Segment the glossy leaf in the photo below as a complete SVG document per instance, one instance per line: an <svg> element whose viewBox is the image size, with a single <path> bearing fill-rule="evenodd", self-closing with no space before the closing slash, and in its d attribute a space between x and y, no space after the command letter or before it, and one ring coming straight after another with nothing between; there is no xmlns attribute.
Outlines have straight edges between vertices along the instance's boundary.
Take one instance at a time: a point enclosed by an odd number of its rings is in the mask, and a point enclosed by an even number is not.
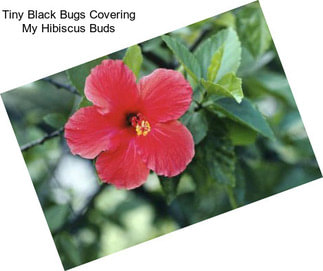
<svg viewBox="0 0 323 271"><path fill-rule="evenodd" d="M184 67L188 74L196 81L201 77L201 69L199 65L199 63L195 56L191 53L187 47L177 40L176 39L166 35L162 37L162 38L168 47L171 49L175 56Z"/></svg>
<svg viewBox="0 0 323 271"><path fill-rule="evenodd" d="M239 104L238 104L233 100L229 98L225 98L218 100L207 108L212 112L216 113L220 113L227 117L244 125L250 128L266 137L273 139L274 135L269 125L261 113L253 106L249 100L245 99Z"/></svg>
<svg viewBox="0 0 323 271"><path fill-rule="evenodd" d="M202 83L203 85L206 89L208 94L210 95L214 95L219 98L222 97L229 97L233 98L237 101L236 102L240 103L244 97L242 89L242 80L234 75L233 73L228 73L217 82L219 83L213 83L209 81L206 81L202 79Z"/></svg>
<svg viewBox="0 0 323 271"><path fill-rule="evenodd" d="M208 124L207 119L203 110L198 110L200 111L193 112L189 115L187 123L185 124L192 134L194 141L195 144L199 144L205 137L207 134L208 128Z"/></svg>
<svg viewBox="0 0 323 271"><path fill-rule="evenodd" d="M216 82L220 79L226 74L230 72L235 73L240 65L241 55L241 47L239 39L237 33L232 28L228 28L217 33L216 35L212 36L203 42L197 49L194 55L195 55L199 62L202 70L202 76L207 79L208 68L215 53L223 46L223 55L221 59L221 64L216 76L215 81Z"/></svg>
<svg viewBox="0 0 323 271"><path fill-rule="evenodd" d="M255 131L244 125L239 124L239 123L228 120L226 122L226 126L228 130L229 136L229 137L234 145L242 146L251 144L255 142L258 133Z"/></svg>
<svg viewBox="0 0 323 271"><path fill-rule="evenodd" d="M132 70L136 77L137 78L138 78L141 67L143 61L143 57L142 55L140 46L136 45L135 45L128 48L123 59L124 63Z"/></svg>

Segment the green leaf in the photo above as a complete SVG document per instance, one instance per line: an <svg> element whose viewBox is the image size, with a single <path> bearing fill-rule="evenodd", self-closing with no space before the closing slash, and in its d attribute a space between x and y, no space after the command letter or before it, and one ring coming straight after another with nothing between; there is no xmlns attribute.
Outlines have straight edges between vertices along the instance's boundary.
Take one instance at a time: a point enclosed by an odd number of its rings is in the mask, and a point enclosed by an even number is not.
<svg viewBox="0 0 323 271"><path fill-rule="evenodd" d="M223 135L216 134L211 132L201 144L201 147L197 149L196 158L202 160L207 168L209 173L215 181L219 183L228 185L233 186L235 185L235 167L236 159L235 155L234 148L230 140L227 136Z"/></svg>
<svg viewBox="0 0 323 271"><path fill-rule="evenodd" d="M225 46L221 46L215 53L212 58L211 62L208 68L207 75L207 79L212 82L215 81L216 77L217 74L220 67L223 55L224 47Z"/></svg>
<svg viewBox="0 0 323 271"><path fill-rule="evenodd" d="M238 103L240 103L244 97L242 89L242 80L232 73L229 73L225 75L218 81L219 86L220 85L231 94Z"/></svg>
<svg viewBox="0 0 323 271"><path fill-rule="evenodd" d="M79 105L79 108L87 107L88 106L92 106L93 105L91 101L90 103L89 99L88 101L86 97L83 97Z"/></svg>
<svg viewBox="0 0 323 271"><path fill-rule="evenodd" d="M198 47L194 54L198 60L200 64L202 72L202 76L206 79L208 70L214 55L223 45L223 54L221 60L221 64L216 76L215 81L216 82L220 79L226 74L230 72L235 73L240 65L241 55L241 47L239 39L237 33L232 28L228 28L217 33L206 40Z"/></svg>
<svg viewBox="0 0 323 271"><path fill-rule="evenodd" d="M202 84L206 89L208 94L210 95L214 95L217 97L229 97L233 98L240 104L244 96L243 94L242 87L242 80L232 73L228 73L219 80L218 83L213 83L209 81L204 81L206 80L202 79Z"/></svg>
<svg viewBox="0 0 323 271"><path fill-rule="evenodd" d="M86 77L90 74L91 69L100 64L107 57L102 57L91 61L72 68L66 71L68 77L70 81L82 96L84 96L84 89Z"/></svg>
<svg viewBox="0 0 323 271"><path fill-rule="evenodd" d="M128 48L123 59L124 63L132 70L136 77L137 78L138 78L141 67L143 61L143 57L142 55L140 46L136 45L135 45Z"/></svg>
<svg viewBox="0 0 323 271"><path fill-rule="evenodd" d="M258 92L263 91L269 93L286 101L291 107L297 107L294 99L288 82L285 75L279 73L263 70L258 72L247 78L244 82L248 89L252 91L256 91Z"/></svg>
<svg viewBox="0 0 323 271"><path fill-rule="evenodd" d="M261 55L265 53L271 45L271 36L269 30L262 12L260 7L258 3L254 3L243 8L238 11L237 16L237 29L242 42L246 46L247 46L251 53L256 57Z"/></svg>
<svg viewBox="0 0 323 271"><path fill-rule="evenodd" d="M65 221L69 213L69 209L68 205L64 204L65 205L56 205L49 208L45 210L45 216L51 232L55 231L61 227Z"/></svg>
<svg viewBox="0 0 323 271"><path fill-rule="evenodd" d="M67 119L63 114L59 113L51 113L46 115L45 115L43 119L45 123L56 129L60 128L64 126L67 120Z"/></svg>
<svg viewBox="0 0 323 271"><path fill-rule="evenodd" d="M230 98L224 98L219 100L218 100L212 104L207 107L211 112L215 113L219 112L227 117L248 127L261 134L266 137L273 139L274 135L269 125L261 113L253 106L249 100L245 98L240 104L238 104Z"/></svg>
<svg viewBox="0 0 323 271"><path fill-rule="evenodd" d="M166 44L172 51L181 64L182 64L189 75L196 81L200 80L201 75L201 71L198 60L196 58L189 50L187 47L177 40L176 39L169 36L164 35L162 38Z"/></svg>
<svg viewBox="0 0 323 271"><path fill-rule="evenodd" d="M55 238L55 243L56 243L58 247L60 252L59 254L64 257L65 262L64 267L65 269L69 269L72 267L80 265L82 263L82 259L80 253L80 249L77 245L74 238L69 234L65 232L64 232Z"/></svg>
<svg viewBox="0 0 323 271"><path fill-rule="evenodd" d="M229 133L229 137L234 145L242 146L251 144L255 142L257 136L257 132L244 125L239 124L239 123L228 120L225 123Z"/></svg>
<svg viewBox="0 0 323 271"><path fill-rule="evenodd" d="M196 112L191 112L191 113L188 120L186 125L192 134L195 144L199 144L205 137L207 134L208 128L208 124L207 119L203 110L200 110Z"/></svg>
<svg viewBox="0 0 323 271"><path fill-rule="evenodd" d="M242 48L242 57L240 66L238 70L237 75L240 77L246 77L251 75L259 70L265 66L269 63L274 59L276 55L273 51L269 51L262 55L256 58L255 58L247 48L243 47Z"/></svg>
<svg viewBox="0 0 323 271"><path fill-rule="evenodd" d="M236 19L234 14L233 13L229 11L230 12L226 12L218 16L215 20L215 24L222 27L230 27L235 28Z"/></svg>
<svg viewBox="0 0 323 271"><path fill-rule="evenodd" d="M166 198L167 203L169 204L176 198L177 194L177 190L181 175L177 175L177 176L170 178L162 176L158 176L162 189Z"/></svg>

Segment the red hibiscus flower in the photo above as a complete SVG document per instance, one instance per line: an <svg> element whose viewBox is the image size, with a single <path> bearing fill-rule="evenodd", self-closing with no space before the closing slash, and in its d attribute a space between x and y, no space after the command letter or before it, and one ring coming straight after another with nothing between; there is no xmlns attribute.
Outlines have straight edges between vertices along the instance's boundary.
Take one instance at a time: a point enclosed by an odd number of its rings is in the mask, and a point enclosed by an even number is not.
<svg viewBox="0 0 323 271"><path fill-rule="evenodd" d="M188 129L177 120L186 112L191 103L192 89L181 73L173 70L157 69L149 75L142 78L138 84L132 71L120 60L104 60L101 64L93 68L85 83L85 95L94 105L82 108L72 115L65 126L65 138L72 153L90 159L97 157L96 168L99 176L102 181L113 184L118 188L132 189L141 185L146 181L150 169L156 172L156 174L170 177L177 175L183 171L194 156L194 144L192 136Z"/></svg>

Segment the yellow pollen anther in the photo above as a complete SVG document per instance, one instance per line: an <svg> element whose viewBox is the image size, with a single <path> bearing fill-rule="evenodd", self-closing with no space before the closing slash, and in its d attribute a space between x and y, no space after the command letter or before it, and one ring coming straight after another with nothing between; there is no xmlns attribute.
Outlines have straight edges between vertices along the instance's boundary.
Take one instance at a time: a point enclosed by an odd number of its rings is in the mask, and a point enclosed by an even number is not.
<svg viewBox="0 0 323 271"><path fill-rule="evenodd" d="M145 136L150 132L151 128L149 122L147 121L142 120L141 122L137 123L136 128L137 135L140 136L142 135Z"/></svg>

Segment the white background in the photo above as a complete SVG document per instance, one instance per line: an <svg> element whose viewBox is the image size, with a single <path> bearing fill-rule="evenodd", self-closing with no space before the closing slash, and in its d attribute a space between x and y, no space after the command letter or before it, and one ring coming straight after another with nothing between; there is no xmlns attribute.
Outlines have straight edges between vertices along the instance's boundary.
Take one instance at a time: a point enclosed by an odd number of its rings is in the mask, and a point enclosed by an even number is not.
<svg viewBox="0 0 323 271"><path fill-rule="evenodd" d="M88 270L241 270L323 270L322 252L323 248L323 181L321 179L282 193L153 240L122 251L76 268L75 271ZM33 36L21 33L20 23L4 21L1 13L0 18L0 49L0 91L3 92L92 59L198 21L249 2L240 0L180 1L169 0L157 1L65 1L17 1L1 0L1 9L65 9L78 11L95 9L102 10L121 10L136 11L137 18L134 22L123 21L117 24L117 32L110 35L59 35L49 34ZM1 101L0 106L0 220L0 270L63 270L62 266L8 118ZM261 0L261 4L279 54L284 67L310 139L321 168L323 168L323 132L322 123L323 107L322 70L323 56L322 26L320 0L295 1L291 0L278 1L270 0Z"/></svg>

